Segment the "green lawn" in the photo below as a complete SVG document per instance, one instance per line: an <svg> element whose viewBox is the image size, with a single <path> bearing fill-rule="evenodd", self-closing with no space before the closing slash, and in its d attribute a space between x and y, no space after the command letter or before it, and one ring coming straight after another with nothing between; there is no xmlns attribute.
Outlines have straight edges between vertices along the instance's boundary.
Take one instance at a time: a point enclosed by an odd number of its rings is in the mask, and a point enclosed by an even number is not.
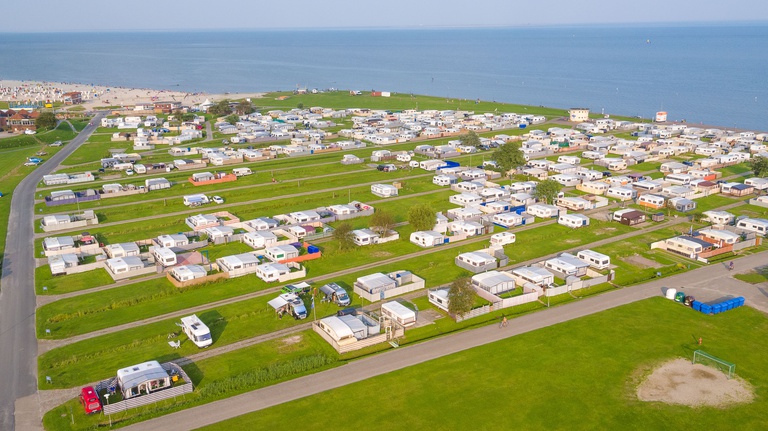
<svg viewBox="0 0 768 431"><path fill-rule="evenodd" d="M707 316L661 298L652 298L445 357L292 402L289 409L301 412L302 419L316 429L330 429L343 422L345 427L381 430L400 429L406 424L409 429L523 429L527 430L576 429L661 429L680 430L695 429L705 423L708 429L763 430L765 423L765 411L768 406L768 376L765 372L764 360L768 346L754 341L763 339L768 327L766 316L745 306L716 316ZM638 400L635 395L636 386L649 369L673 358L691 359L697 337L702 337L707 352L737 364L737 375L754 385L756 396L754 403L724 408L692 408ZM202 428L207 430L250 429L271 429L285 417L285 404ZM386 387L386 401L360 415L358 402L380 392Z"/></svg>

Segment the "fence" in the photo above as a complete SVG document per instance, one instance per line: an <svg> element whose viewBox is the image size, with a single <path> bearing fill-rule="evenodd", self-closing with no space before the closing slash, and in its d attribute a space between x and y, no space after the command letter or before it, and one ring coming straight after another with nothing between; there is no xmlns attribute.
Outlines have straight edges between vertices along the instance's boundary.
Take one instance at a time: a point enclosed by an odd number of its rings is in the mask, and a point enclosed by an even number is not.
<svg viewBox="0 0 768 431"><path fill-rule="evenodd" d="M317 333L336 350L341 354L360 349L373 345L385 342L389 340L403 336L405 332L403 328L396 324L394 331L388 331L384 333L361 340L346 344L341 345L328 334L320 328L318 322L313 322L312 328Z"/></svg>
<svg viewBox="0 0 768 431"><path fill-rule="evenodd" d="M190 378L183 369L174 363L169 362L160 365L171 375L179 375L185 383L180 385L176 385L170 388L148 394L109 404L103 405L103 412L108 415L118 413L130 409L172 398L193 392L193 385ZM94 387L97 393L110 390L117 387L117 378L111 378L97 383Z"/></svg>
<svg viewBox="0 0 768 431"><path fill-rule="evenodd" d="M201 284L218 280L223 279L230 278L229 273L225 272L222 272L190 280L182 281L177 280L172 276L170 272L166 272L166 277L175 287L180 288Z"/></svg>

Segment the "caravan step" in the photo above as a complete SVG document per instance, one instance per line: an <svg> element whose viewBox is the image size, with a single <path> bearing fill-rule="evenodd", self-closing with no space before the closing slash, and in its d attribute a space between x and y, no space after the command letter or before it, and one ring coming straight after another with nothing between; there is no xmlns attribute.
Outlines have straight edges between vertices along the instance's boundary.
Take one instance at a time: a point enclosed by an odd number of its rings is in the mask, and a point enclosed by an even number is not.
<svg viewBox="0 0 768 431"><path fill-rule="evenodd" d="M394 348L398 348L399 346L399 344L395 341L391 341L388 343L394 347Z"/></svg>

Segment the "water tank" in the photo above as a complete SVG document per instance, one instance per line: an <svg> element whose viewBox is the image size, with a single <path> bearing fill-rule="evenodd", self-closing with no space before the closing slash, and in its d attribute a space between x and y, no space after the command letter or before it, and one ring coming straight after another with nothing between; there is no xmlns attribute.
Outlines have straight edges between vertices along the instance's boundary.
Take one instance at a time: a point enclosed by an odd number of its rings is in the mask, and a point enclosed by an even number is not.
<svg viewBox="0 0 768 431"><path fill-rule="evenodd" d="M666 298L672 300L674 300L677 290L674 288L668 288L665 293Z"/></svg>

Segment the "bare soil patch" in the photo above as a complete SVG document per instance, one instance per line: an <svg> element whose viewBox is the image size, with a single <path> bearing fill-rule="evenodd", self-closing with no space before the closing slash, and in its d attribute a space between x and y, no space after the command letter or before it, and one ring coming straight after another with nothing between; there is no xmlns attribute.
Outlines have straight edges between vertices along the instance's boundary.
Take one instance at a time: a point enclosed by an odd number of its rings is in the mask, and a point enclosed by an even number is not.
<svg viewBox="0 0 768 431"><path fill-rule="evenodd" d="M657 262L639 255L633 255L621 259L622 260L635 266L643 268L659 268L664 266Z"/></svg>
<svg viewBox="0 0 768 431"><path fill-rule="evenodd" d="M383 258L391 257L393 254L394 253L383 251L372 252L371 255L372 257Z"/></svg>
<svg viewBox="0 0 768 431"><path fill-rule="evenodd" d="M637 397L642 401L653 401L697 407L703 406L718 407L725 407L735 404L748 403L752 401L754 397L753 389L749 383L736 377L728 379L726 374L717 369L700 364L692 364L689 360L678 358L665 363L655 369L637 388Z"/></svg>
<svg viewBox="0 0 768 431"><path fill-rule="evenodd" d="M299 343L302 339L302 335L293 335L295 336L286 337L281 340L282 341L284 345L291 345Z"/></svg>

